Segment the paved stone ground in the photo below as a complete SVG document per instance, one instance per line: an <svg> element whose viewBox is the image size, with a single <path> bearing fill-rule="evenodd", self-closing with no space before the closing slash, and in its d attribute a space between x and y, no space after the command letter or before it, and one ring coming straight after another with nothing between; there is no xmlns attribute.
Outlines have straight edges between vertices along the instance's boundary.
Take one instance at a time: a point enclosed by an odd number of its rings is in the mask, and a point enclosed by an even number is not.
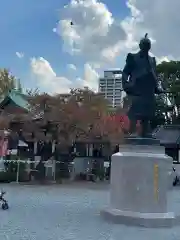
<svg viewBox="0 0 180 240"><path fill-rule="evenodd" d="M175 227L172 229L149 229L110 224L102 220L99 214L100 210L108 205L108 191L104 188L96 190L94 186L91 189L90 185L86 188L74 185L70 186L55 185L49 186L40 186L0 185L0 187L7 191L7 198L10 204L10 209L7 211L0 210L0 239L3 240L137 240L151 240L155 239L160 240L180 240L180 227ZM173 206L174 209L180 212L180 189L172 190Z"/></svg>

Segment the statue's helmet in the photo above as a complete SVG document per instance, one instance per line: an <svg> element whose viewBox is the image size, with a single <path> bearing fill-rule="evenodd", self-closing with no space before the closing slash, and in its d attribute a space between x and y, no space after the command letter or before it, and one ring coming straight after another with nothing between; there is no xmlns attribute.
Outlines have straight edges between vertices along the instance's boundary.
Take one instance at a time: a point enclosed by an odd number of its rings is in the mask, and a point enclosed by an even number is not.
<svg viewBox="0 0 180 240"><path fill-rule="evenodd" d="M149 51L151 48L151 42L149 38L148 39L148 34L146 33L144 38L141 39L139 45L140 49L144 51Z"/></svg>

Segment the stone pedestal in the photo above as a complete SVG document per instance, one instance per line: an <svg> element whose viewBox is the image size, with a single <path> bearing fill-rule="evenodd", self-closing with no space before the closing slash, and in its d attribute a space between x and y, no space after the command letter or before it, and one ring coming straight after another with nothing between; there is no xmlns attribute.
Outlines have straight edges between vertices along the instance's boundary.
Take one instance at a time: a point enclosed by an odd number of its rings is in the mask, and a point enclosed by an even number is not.
<svg viewBox="0 0 180 240"><path fill-rule="evenodd" d="M167 194L169 189L172 184L171 174L172 172L172 158L165 155L164 148L157 144L153 145L136 145L131 143L120 147L119 153L112 155L111 170L110 208L106 209L101 212L102 216L114 222L129 225L134 225L148 227L171 227L175 222L175 217L174 213L167 212Z"/></svg>

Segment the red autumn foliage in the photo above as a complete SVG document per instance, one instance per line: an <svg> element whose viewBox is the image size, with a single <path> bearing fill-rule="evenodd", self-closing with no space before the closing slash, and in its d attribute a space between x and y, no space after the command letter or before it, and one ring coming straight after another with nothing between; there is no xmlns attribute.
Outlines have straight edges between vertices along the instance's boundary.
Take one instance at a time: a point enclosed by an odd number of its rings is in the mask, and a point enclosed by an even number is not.
<svg viewBox="0 0 180 240"><path fill-rule="evenodd" d="M95 93L86 88L84 89L73 89L70 94L60 94L55 96L51 96L45 93L43 94L35 94L28 97L31 107L31 111L27 114L22 114L6 115L0 118L0 129L7 129L10 121L23 122L23 126L22 127L24 132L30 133L34 132L36 138L45 138L50 136L54 139L68 143L78 140L81 141L99 139L112 142L121 142L123 138L124 132L129 132L129 118L122 112L113 116L109 116L108 109L108 102L100 95L102 94ZM45 136L44 132L49 133Z"/></svg>
<svg viewBox="0 0 180 240"><path fill-rule="evenodd" d="M105 118L108 114L108 104L106 100L99 94L97 94L87 89L82 90L80 89L74 89L65 99L64 95L50 96L46 94L36 96L36 97L31 100L33 114L37 116L41 116L39 123L42 125L51 124L51 131L53 128L59 140L65 139L65 141L70 142L77 140L84 141L88 139L92 140L98 137L103 140L105 139L111 141L120 141L123 137L122 126L118 122L113 120L109 118Z"/></svg>

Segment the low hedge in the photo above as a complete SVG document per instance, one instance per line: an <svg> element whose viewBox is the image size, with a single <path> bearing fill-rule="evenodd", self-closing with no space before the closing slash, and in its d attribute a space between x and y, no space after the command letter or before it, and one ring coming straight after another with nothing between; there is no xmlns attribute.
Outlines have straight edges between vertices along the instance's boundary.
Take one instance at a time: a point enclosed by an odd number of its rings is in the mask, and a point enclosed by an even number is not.
<svg viewBox="0 0 180 240"><path fill-rule="evenodd" d="M13 182L17 180L17 162L12 162L10 163L9 163L5 165L6 171L4 172L0 172L0 183L6 183ZM19 170L19 177L18 181L26 181L28 180L27 173L25 170L25 165L24 163L20 163Z"/></svg>
<svg viewBox="0 0 180 240"><path fill-rule="evenodd" d="M9 183L15 181L16 181L16 173L14 172L0 172L0 183Z"/></svg>

